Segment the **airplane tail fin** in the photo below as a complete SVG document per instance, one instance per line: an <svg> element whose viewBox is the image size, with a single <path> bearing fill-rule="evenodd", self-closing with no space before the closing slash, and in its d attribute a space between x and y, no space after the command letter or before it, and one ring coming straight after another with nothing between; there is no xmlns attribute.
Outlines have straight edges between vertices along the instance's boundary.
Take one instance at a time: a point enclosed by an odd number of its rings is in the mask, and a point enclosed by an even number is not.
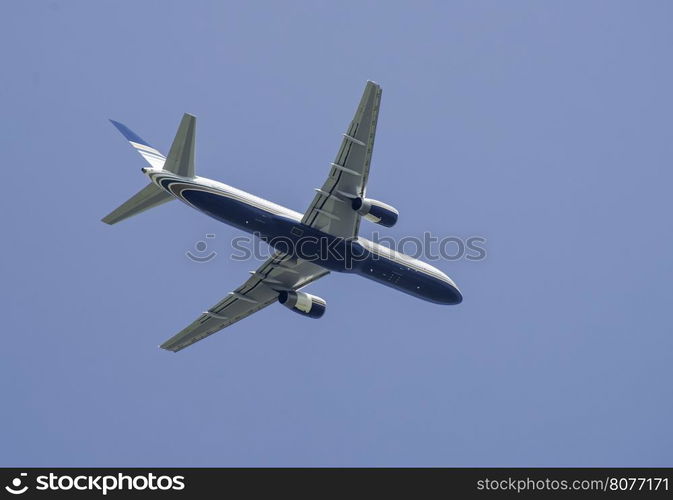
<svg viewBox="0 0 673 500"><path fill-rule="evenodd" d="M184 177L194 177L195 173L194 163L195 141L196 118L192 115L185 113L182 119L167 157L154 148L142 138L121 123L111 120L112 123L147 162L155 169L162 169ZM171 195L154 184L149 184L101 220L108 224L113 224L173 199Z"/></svg>
<svg viewBox="0 0 673 500"><path fill-rule="evenodd" d="M181 121L177 132L167 157L123 124L113 120L109 120L122 134L136 150L153 168L165 170L184 177L194 177L195 173L194 161L195 145L196 117L185 112Z"/></svg>
<svg viewBox="0 0 673 500"><path fill-rule="evenodd" d="M195 177L195 171L194 163L195 147L196 117L185 112L182 119L166 160L162 169L184 177Z"/></svg>

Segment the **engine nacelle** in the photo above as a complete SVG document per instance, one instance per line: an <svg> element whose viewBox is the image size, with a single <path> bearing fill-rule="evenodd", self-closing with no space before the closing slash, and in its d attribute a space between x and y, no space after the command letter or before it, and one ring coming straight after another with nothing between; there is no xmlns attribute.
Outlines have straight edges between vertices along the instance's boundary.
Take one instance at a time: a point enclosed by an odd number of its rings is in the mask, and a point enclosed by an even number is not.
<svg viewBox="0 0 673 500"><path fill-rule="evenodd" d="M278 298L279 302L296 313L313 318L318 318L322 317L326 309L326 301L319 297L300 291L280 291Z"/></svg>
<svg viewBox="0 0 673 500"><path fill-rule="evenodd" d="M394 226L398 219L399 213L395 208L385 203L372 199L357 197L352 202L352 208L367 219L371 221L386 227L390 227Z"/></svg>

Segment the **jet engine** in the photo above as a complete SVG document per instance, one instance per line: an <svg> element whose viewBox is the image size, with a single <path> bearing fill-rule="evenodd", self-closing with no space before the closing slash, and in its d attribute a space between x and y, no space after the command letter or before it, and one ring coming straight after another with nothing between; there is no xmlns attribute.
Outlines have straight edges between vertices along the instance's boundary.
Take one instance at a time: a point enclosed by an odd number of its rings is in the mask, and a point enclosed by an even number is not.
<svg viewBox="0 0 673 500"><path fill-rule="evenodd" d="M385 203L372 199L358 197L352 200L352 208L367 219L378 224L386 227L390 227L394 226L398 219L399 212L393 207Z"/></svg>
<svg viewBox="0 0 673 500"><path fill-rule="evenodd" d="M319 297L300 291L280 291L278 298L279 302L296 313L313 318L318 318L322 317L326 309L326 301Z"/></svg>

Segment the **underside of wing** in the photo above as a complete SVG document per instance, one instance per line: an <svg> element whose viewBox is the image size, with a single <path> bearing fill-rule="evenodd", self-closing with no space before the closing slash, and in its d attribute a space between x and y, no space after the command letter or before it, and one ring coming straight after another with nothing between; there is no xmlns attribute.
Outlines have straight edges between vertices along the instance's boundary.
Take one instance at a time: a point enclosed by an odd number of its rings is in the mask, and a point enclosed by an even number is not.
<svg viewBox="0 0 673 500"><path fill-rule="evenodd" d="M334 161L331 166L328 178L320 189L316 189L317 193L302 220L303 223L332 235L347 238L356 237L359 230L360 216L352 207L352 199L364 197L374 144L382 91L378 84L368 81L355 115L343 137L341 146Z"/></svg>
<svg viewBox="0 0 673 500"><path fill-rule="evenodd" d="M176 352L248 316L277 301L279 292L299 289L305 286L328 273L329 271L311 262L293 259L288 254L276 253L255 271L251 271L252 276L241 286L206 311L191 324L159 347Z"/></svg>

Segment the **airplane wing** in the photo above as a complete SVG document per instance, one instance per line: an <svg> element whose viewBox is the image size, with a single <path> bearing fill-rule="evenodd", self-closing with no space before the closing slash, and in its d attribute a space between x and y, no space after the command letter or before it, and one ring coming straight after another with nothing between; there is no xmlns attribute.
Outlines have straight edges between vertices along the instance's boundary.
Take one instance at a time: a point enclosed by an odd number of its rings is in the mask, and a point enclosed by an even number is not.
<svg viewBox="0 0 673 500"><path fill-rule="evenodd" d="M354 117L343 138L340 148L334 161L331 166L328 178L320 189L316 189L317 193L302 220L303 223L332 235L347 238L357 236L361 217L351 206L352 198L364 197L374 143L382 90L378 84L368 81L361 100Z"/></svg>
<svg viewBox="0 0 673 500"><path fill-rule="evenodd" d="M206 311L191 324L160 346L164 349L176 352L264 308L277 300L279 290L298 290L330 272L316 264L304 260L294 261L289 255L277 252L255 271L251 271L252 276L241 286Z"/></svg>

